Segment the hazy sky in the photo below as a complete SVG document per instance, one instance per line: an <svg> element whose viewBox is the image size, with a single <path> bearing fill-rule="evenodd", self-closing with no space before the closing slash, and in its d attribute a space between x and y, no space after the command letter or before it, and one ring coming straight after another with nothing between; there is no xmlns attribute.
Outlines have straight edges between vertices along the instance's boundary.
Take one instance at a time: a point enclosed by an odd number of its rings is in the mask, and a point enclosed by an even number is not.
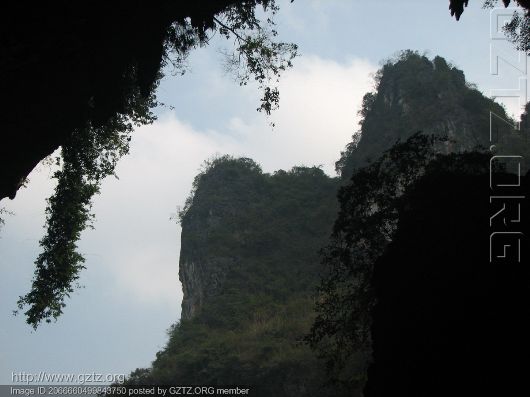
<svg viewBox="0 0 530 397"><path fill-rule="evenodd" d="M293 4L285 0L277 17L280 40L298 43L302 55L282 80L280 110L272 115L277 128L271 130L265 117L255 111L259 104L259 92L255 86L241 87L223 70L220 49L232 45L218 36L210 46L193 52L189 59L190 71L184 76L172 76L170 68L158 91L159 100L170 106L157 109L158 121L134 132L130 156L122 159L117 168L118 179L108 178L94 202L95 229L83 233L79 248L87 260L80 281L85 288L77 291L67 303L66 310L56 323L44 324L35 332L24 321L24 316L12 317L18 297L29 290L39 249L38 242L43 235L45 200L53 191L50 167L41 164L31 173L28 187L19 191L15 200L2 200L0 206L12 211L0 233L0 384L12 384L12 372L127 373L136 368L148 366L166 342L166 329L179 319L182 294L178 276L180 229L170 218L184 202L201 162L217 153L252 157L268 172L297 165L322 165L330 175L341 151L357 128L357 115L363 94L373 88L371 75L377 70L381 61L404 49L426 51L429 56L441 55L464 71L468 80L475 83L488 96L492 89L519 89L519 72L503 63L497 76L490 74L490 11L480 9L481 1L472 1L459 23L449 16L447 0L386 1L296 0ZM511 112L517 112L518 104L514 100L505 102ZM511 58L516 51L495 41Z"/></svg>

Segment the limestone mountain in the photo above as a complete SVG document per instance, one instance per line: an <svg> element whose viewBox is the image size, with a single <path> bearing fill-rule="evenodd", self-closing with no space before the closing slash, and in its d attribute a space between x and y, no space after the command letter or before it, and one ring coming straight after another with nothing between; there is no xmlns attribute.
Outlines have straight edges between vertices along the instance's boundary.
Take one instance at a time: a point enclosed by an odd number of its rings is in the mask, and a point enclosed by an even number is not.
<svg viewBox="0 0 530 397"><path fill-rule="evenodd" d="M208 162L204 170L195 179L193 191L180 214L182 228L180 274L184 294L181 321L169 331L169 341L148 370L136 370L129 382L175 384L253 385L253 395L274 396L335 396L338 389L330 391L322 387L325 382L325 367L303 341L314 319L314 290L319 280L319 250L327 241L337 211L336 192L339 179L327 177L320 168L295 167L291 170L267 174L251 159L225 156Z"/></svg>
<svg viewBox="0 0 530 397"><path fill-rule="evenodd" d="M466 81L464 73L441 57L437 56L431 60L412 51L404 51L395 59L387 62L375 75L376 91L365 94L361 111L362 118L360 129L346 147L335 167L345 180L349 179L354 171L377 159L383 152L391 147L398 141L405 141L417 131L449 138L446 142L438 148L441 153L459 153L472 150L486 151L495 143L497 152L509 155L515 147L530 154L530 145L523 135L514 131L510 124L516 124L507 114L503 107L491 99L486 97L472 84ZM490 113L492 113L492 139L490 143ZM526 162L523 169L528 169Z"/></svg>

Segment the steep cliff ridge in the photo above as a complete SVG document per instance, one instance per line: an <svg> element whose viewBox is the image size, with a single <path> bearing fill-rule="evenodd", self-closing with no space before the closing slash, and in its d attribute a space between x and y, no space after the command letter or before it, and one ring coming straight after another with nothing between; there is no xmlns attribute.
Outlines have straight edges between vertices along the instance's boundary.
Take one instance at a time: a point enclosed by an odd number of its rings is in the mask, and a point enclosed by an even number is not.
<svg viewBox="0 0 530 397"><path fill-rule="evenodd" d="M447 142L439 146L438 150L442 153L462 152L472 150L488 151L492 143L496 144L498 153L509 152L513 147L524 148L530 154L528 141L524 141L507 123L516 123L509 118L501 105L486 97L465 79L464 73L438 56L431 60L413 51L404 51L397 58L387 62L378 72L375 78L376 90L364 96L361 112L362 118L360 131L353 136L353 140L346 148L336 166L337 170L346 181L354 171L377 159L383 151L388 149L398 141L404 141L417 131L449 138ZM490 111L499 116L493 118L493 130L494 140L490 143ZM525 162L524 169L528 168Z"/></svg>
<svg viewBox="0 0 530 397"><path fill-rule="evenodd" d="M206 297L218 294L223 280L229 270L236 267L239 255L238 250L244 245L244 236L250 233L249 224L245 225L242 218L265 197L260 195L265 188L266 180L259 166L249 159L234 160L226 158L225 161L216 160L208 166L209 168L195 178L194 189L183 210L180 214L182 229L179 275L183 288L182 319L189 319L198 311Z"/></svg>

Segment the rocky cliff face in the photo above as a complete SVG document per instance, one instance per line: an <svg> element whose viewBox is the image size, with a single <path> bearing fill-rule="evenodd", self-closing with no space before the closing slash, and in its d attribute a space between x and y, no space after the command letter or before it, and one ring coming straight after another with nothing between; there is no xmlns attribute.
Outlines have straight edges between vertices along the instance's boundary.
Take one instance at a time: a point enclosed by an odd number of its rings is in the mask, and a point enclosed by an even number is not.
<svg viewBox="0 0 530 397"><path fill-rule="evenodd" d="M214 296L219 292L227 273L228 269L236 267L237 261L237 257L213 258L202 258L198 257L195 260L181 256L179 267L179 278L182 284L183 292L182 310L181 319L191 319L199 310L207 297Z"/></svg>
<svg viewBox="0 0 530 397"><path fill-rule="evenodd" d="M229 162L212 168L206 173L200 175L196 178L194 190L181 217L182 231L179 270L179 277L183 288L182 319L190 319L197 313L207 298L218 294L228 271L235 268L238 254L234 243L238 240L238 235L245 233L244 229L235 230L233 221L237 223L238 217L252 204L253 194L245 194L248 190L236 191L246 183L252 185L261 180L263 176L260 169L253 162L242 163L240 168ZM236 239L223 246L223 242L215 239L226 227L227 237L230 241L229 234Z"/></svg>

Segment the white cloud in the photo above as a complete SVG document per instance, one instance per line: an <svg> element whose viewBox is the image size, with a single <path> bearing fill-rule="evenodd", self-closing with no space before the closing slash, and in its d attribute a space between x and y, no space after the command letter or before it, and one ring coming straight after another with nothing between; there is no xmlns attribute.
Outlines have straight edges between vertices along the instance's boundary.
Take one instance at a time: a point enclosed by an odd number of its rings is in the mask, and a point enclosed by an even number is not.
<svg viewBox="0 0 530 397"><path fill-rule="evenodd" d="M213 155L218 151L231 151L232 147L216 140L215 135L200 133L169 115L152 125L141 128L134 133L131 149L131 154L120 161L117 171L120 180L109 179L104 182L101 195L96 198L94 208L97 215L96 231L87 233L84 237L82 248L89 253L88 262L101 261L116 283L116 296L135 299L146 304L157 304L161 302L173 305L180 302L182 297L178 282L178 257L180 249L180 229L171 218L178 204L183 203L189 192L193 179L203 160Z"/></svg>
<svg viewBox="0 0 530 397"><path fill-rule="evenodd" d="M332 174L335 161L355 130L358 119L357 114L363 94L371 87L370 73L376 70L375 66L363 60L352 60L345 65L311 56L302 58L295 69L286 75L280 84L281 102L279 111L272 116L278 127L272 131L263 115L254 113L232 118L226 126L217 130L199 131L168 113L153 125L141 128L134 134L130 155L121 160L117 172L121 180L107 180L94 206L98 220L95 232L88 235L84 244L101 253L121 291L142 301L176 301L182 294L176 289L178 278L178 255L180 248L180 228L168 220L178 204L183 204L191 188L192 181L204 160L216 154L227 154L252 157L269 172L282 168L290 168L295 165L324 165L326 171ZM248 100L254 100L255 92L247 90Z"/></svg>
<svg viewBox="0 0 530 397"><path fill-rule="evenodd" d="M364 60L354 59L345 64L312 56L308 56L300 59L294 69L285 75L280 84L280 108L272 117L277 126L272 132L260 114L245 118L238 117L231 120L229 130L242 140L240 146L269 171L279 168L288 168L294 165L316 165L323 164L325 171L334 174L334 162L338 159L340 152L351 139L351 135L356 131L359 118L356 113L360 108L364 93L370 90L373 84L370 75L376 71L377 67Z"/></svg>

